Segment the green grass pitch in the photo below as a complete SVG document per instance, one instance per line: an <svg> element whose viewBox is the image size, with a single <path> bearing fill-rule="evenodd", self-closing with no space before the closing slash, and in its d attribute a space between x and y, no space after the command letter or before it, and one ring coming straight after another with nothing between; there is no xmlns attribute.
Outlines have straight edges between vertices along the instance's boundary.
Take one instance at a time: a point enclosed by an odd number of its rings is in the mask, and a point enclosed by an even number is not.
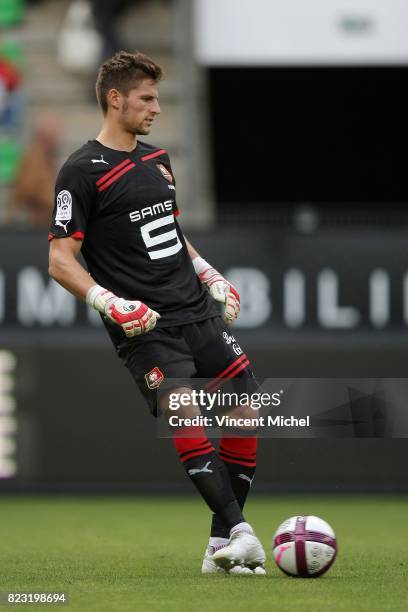
<svg viewBox="0 0 408 612"><path fill-rule="evenodd" d="M200 576L200 566L208 534L209 515L200 500L192 497L31 497L3 496L0 501L0 591L49 592L66 591L71 599L66 606L14 605L13 609L59 609L68 611L217 612L305 611L408 611L408 497L310 496L255 496L249 500L246 517L254 526L268 553L267 577ZM271 536L280 522L291 515L312 513L321 516L335 528L339 545L338 558L329 572L319 579L298 579L286 577L273 563L270 551Z"/></svg>

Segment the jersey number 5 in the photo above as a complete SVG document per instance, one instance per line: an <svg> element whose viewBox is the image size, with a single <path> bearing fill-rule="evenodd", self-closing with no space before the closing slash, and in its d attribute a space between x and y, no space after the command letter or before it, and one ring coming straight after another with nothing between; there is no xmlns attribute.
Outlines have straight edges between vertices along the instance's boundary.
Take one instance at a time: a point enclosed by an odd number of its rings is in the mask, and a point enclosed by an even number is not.
<svg viewBox="0 0 408 612"><path fill-rule="evenodd" d="M158 250L147 250L148 254L151 259L154 260L168 257L176 253L182 248L182 244L180 241L175 228L169 231L151 237L151 232L159 228L167 225L174 224L174 216L171 214L143 225L140 229L142 237L147 248L153 247L162 244L171 240L176 240L174 245Z"/></svg>

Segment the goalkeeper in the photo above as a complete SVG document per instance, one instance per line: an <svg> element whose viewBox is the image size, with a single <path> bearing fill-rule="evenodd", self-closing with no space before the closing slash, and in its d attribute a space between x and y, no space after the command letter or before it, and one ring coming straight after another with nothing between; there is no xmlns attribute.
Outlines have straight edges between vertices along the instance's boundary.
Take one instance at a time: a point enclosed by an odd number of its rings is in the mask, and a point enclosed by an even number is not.
<svg viewBox="0 0 408 612"><path fill-rule="evenodd" d="M60 171L56 186L56 200L49 235L50 243L49 272L54 279L73 294L101 313L104 324L119 356L137 383L152 413L169 415L169 393L191 393L193 378L210 378L213 392L227 381L238 381L256 388L249 361L238 345L227 341L230 337L225 324L231 325L239 314L239 296L235 288L204 260L184 237L178 225L175 182L167 152L139 140L138 136L149 135L153 121L160 111L157 86L162 74L161 68L142 53L131 54L122 51L105 62L99 69L96 86L96 93L103 117L102 128L97 138L86 143L69 157ZM255 470L257 440L254 432L238 430L222 437L218 453L206 436L204 428L174 429L174 445L186 472L213 513L210 536L202 567L202 573L229 572L240 574L264 573L265 554L259 541L242 513ZM250 406L238 406L230 414L237 417L252 418L254 413ZM183 382L158 397L158 389L174 378ZM195 416L199 410L191 405L182 407L177 414L181 417ZM84 256L88 271L77 261L80 253ZM215 302L224 304L223 322Z"/></svg>

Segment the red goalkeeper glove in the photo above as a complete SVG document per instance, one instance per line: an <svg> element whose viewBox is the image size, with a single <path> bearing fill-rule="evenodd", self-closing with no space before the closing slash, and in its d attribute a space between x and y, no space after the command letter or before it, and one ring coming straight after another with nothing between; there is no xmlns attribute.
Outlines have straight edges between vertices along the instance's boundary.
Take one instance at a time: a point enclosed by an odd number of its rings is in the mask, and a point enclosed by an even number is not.
<svg viewBox="0 0 408 612"><path fill-rule="evenodd" d="M229 325L233 323L238 317L240 309L240 297L235 287L224 278L218 271L213 268L201 257L197 257L192 260L195 271L200 280L207 288L213 299L224 304L224 322Z"/></svg>
<svg viewBox="0 0 408 612"><path fill-rule="evenodd" d="M118 297L108 290L98 285L95 285L89 289L86 298L87 304L100 312L115 323L121 326L127 337L133 337L148 332L154 328L160 316L157 312L151 309L145 304L137 300L133 301L123 299Z"/></svg>

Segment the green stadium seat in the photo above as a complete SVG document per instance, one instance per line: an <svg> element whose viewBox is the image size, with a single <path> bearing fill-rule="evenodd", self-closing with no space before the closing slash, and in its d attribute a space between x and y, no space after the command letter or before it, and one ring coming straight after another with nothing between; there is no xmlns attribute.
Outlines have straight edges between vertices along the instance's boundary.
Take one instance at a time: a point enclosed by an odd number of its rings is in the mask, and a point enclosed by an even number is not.
<svg viewBox="0 0 408 612"><path fill-rule="evenodd" d="M25 0L0 0L0 28L10 27L18 25L22 22L24 16L25 8Z"/></svg>

